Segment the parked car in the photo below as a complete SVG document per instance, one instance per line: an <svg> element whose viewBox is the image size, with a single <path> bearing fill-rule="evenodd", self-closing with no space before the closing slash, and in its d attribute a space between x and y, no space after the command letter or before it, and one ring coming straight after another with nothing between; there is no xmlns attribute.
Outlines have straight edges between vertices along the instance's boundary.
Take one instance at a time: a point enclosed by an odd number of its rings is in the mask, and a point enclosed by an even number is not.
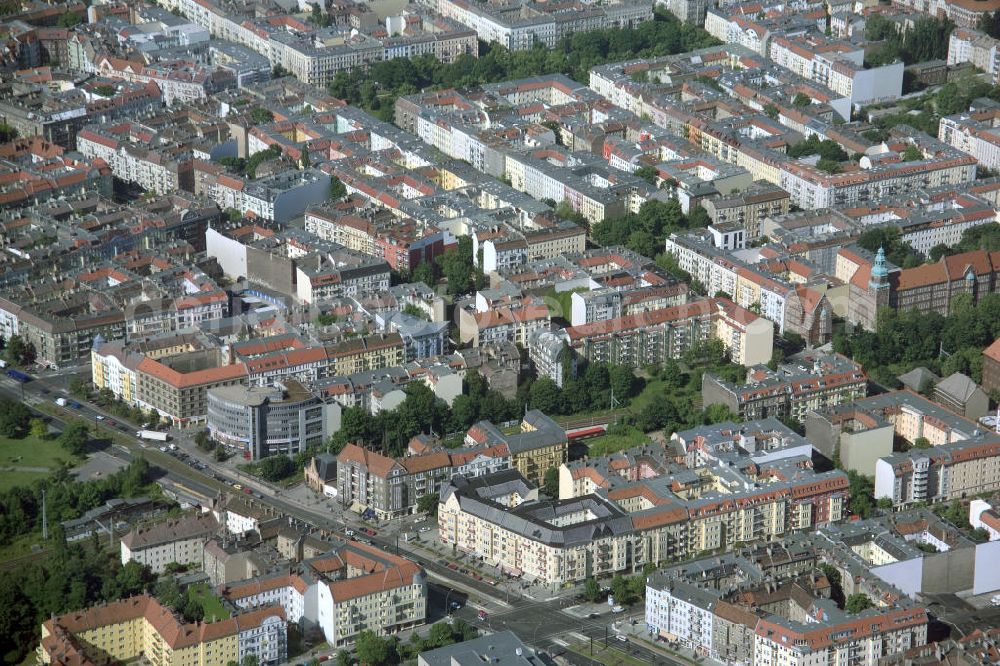
<svg viewBox="0 0 1000 666"><path fill-rule="evenodd" d="M431 528L427 526L422 526L424 527L420 527L418 531L421 533L425 533L430 531L432 529Z"/></svg>
<svg viewBox="0 0 1000 666"><path fill-rule="evenodd" d="M479 621L486 621L488 617L487 613L483 610L479 610L478 614L477 618L478 617Z"/></svg>
<svg viewBox="0 0 1000 666"><path fill-rule="evenodd" d="M623 642L627 642L627 637L623 635L619 634L617 635L616 636L616 640Z"/></svg>
<svg viewBox="0 0 1000 666"><path fill-rule="evenodd" d="M625 608L619 605L617 605L612 608L612 613L616 613L615 614L624 612Z"/></svg>

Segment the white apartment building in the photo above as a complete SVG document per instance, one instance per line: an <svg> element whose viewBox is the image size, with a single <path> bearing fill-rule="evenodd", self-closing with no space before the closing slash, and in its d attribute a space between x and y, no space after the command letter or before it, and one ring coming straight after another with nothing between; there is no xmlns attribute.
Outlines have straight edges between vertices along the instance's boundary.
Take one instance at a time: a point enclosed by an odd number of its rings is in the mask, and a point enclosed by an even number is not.
<svg viewBox="0 0 1000 666"><path fill-rule="evenodd" d="M351 643L360 632L370 630L381 636L424 623L426 616L427 585L424 572L413 562L355 542L348 542L326 554L303 563L308 574L290 573L232 583L223 590L223 596L240 608L247 609L263 604L281 604L289 622L307 621L320 627L329 645L341 646Z"/></svg>
<svg viewBox="0 0 1000 666"><path fill-rule="evenodd" d="M947 65L952 66L968 62L978 69L992 75L995 79L1000 69L998 62L998 47L1000 41L976 30L958 28L953 30L949 38L949 46L947 58Z"/></svg>
<svg viewBox="0 0 1000 666"><path fill-rule="evenodd" d="M675 581L665 585L647 584L645 607L645 620L649 630L661 636L672 637L686 647L700 654L708 654L712 648L713 616L712 609L717 598L712 592L681 581Z"/></svg>
<svg viewBox="0 0 1000 666"><path fill-rule="evenodd" d="M179 519L171 520L148 527L135 527L121 539L120 548L122 565L135 561L150 568L154 574L164 573L169 564L174 563L185 565L192 564L201 565L204 544L220 528L217 520L210 514L190 514Z"/></svg>
<svg viewBox="0 0 1000 666"><path fill-rule="evenodd" d="M178 152L168 158L165 151L151 151L124 143L89 130L85 129L77 133L77 150L90 159L100 158L107 163L116 177L127 182L135 183L144 189L161 195L173 193L186 188L182 182L182 172L191 170L193 156L190 151Z"/></svg>
<svg viewBox="0 0 1000 666"><path fill-rule="evenodd" d="M1000 131L997 127L997 122L1000 117L1000 112L991 109L979 112L963 113L942 117L939 126L938 138L945 143L975 158L979 165L992 169L1000 169Z"/></svg>

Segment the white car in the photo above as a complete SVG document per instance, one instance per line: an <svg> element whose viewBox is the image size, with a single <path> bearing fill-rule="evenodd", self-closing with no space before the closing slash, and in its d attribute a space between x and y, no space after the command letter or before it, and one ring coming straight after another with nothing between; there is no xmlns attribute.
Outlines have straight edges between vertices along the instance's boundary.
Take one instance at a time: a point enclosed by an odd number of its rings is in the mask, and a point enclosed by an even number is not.
<svg viewBox="0 0 1000 666"><path fill-rule="evenodd" d="M354 530L349 529L345 531L345 535L351 537L355 536L355 534Z"/></svg>
<svg viewBox="0 0 1000 666"><path fill-rule="evenodd" d="M612 613L620 613L624 612L625 608L619 605L617 605L612 608Z"/></svg>
<svg viewBox="0 0 1000 666"><path fill-rule="evenodd" d="M615 636L617 640L623 642L627 642L628 638L624 635L619 634Z"/></svg>
<svg viewBox="0 0 1000 666"><path fill-rule="evenodd" d="M106 418L102 415L99 414L95 416L95 419L99 421L102 421Z"/></svg>
<svg viewBox="0 0 1000 666"><path fill-rule="evenodd" d="M431 531L431 527L427 526L422 526L424 527L420 527L418 531L421 533L425 533Z"/></svg>

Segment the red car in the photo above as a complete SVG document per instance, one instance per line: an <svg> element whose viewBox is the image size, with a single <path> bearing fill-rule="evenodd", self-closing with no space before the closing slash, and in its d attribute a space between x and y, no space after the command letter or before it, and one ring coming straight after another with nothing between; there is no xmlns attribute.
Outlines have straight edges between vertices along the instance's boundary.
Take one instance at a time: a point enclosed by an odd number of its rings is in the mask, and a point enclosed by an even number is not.
<svg viewBox="0 0 1000 666"><path fill-rule="evenodd" d="M243 490L244 493L250 495L252 495L252 490L248 487L244 487Z"/></svg>
<svg viewBox="0 0 1000 666"><path fill-rule="evenodd" d="M488 617L487 613L483 610L479 610L478 615L478 620L481 621L486 621Z"/></svg>

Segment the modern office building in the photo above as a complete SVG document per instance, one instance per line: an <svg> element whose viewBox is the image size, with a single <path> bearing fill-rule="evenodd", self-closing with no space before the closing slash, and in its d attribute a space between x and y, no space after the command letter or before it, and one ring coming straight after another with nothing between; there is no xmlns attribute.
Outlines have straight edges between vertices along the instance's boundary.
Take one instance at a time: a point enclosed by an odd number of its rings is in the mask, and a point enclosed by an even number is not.
<svg viewBox="0 0 1000 666"><path fill-rule="evenodd" d="M337 402L326 403L297 381L286 379L267 387L223 386L210 389L207 394L208 408L207 427L212 438L227 447L240 451L246 458L254 460L277 454L293 455L325 441L339 428L341 408Z"/></svg>

